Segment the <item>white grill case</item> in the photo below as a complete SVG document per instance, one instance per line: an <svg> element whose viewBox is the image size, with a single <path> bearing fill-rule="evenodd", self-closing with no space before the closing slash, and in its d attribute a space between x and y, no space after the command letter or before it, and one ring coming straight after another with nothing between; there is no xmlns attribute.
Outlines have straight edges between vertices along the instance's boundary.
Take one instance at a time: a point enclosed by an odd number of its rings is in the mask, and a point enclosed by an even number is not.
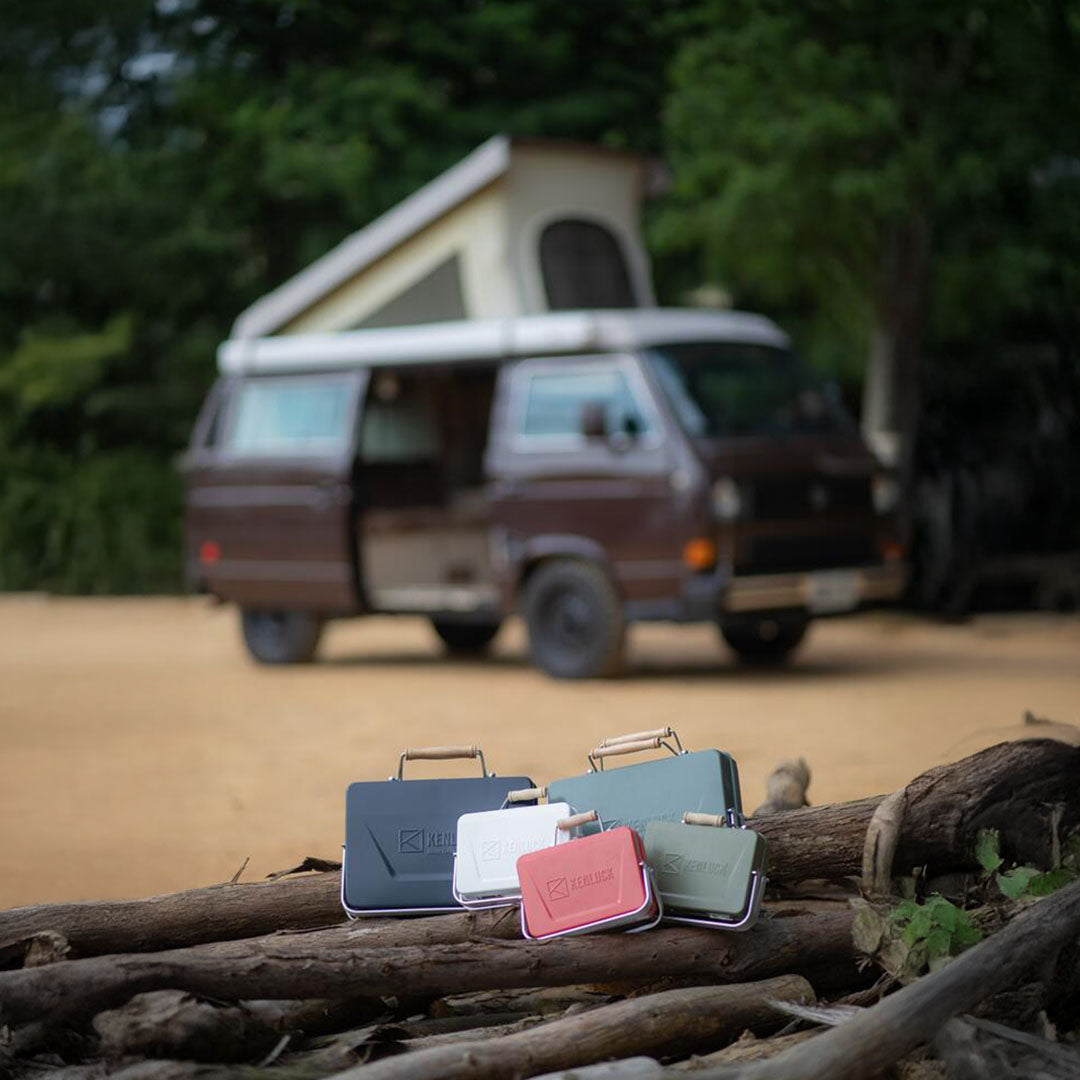
<svg viewBox="0 0 1080 1080"><path fill-rule="evenodd" d="M475 909L512 906L520 901L521 891L516 865L518 858L522 855L566 842L570 836L557 829L557 821L569 817L571 810L566 802L549 803L464 814L458 820L453 879L453 896L464 908Z"/></svg>

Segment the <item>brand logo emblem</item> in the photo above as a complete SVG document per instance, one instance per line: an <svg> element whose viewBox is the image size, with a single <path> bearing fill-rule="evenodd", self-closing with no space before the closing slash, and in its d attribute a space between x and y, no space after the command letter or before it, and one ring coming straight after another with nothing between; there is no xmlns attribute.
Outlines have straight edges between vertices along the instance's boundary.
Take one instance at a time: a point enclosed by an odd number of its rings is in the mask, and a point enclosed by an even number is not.
<svg viewBox="0 0 1080 1080"><path fill-rule="evenodd" d="M569 899L569 890L567 880L564 876L547 882L546 885L549 899L554 900Z"/></svg>
<svg viewBox="0 0 1080 1080"><path fill-rule="evenodd" d="M425 848L424 839L424 829L399 829L398 849L400 853L424 853Z"/></svg>
<svg viewBox="0 0 1080 1080"><path fill-rule="evenodd" d="M681 872L682 868L682 856L672 853L665 853L663 863L662 872L676 874Z"/></svg>
<svg viewBox="0 0 1080 1080"><path fill-rule="evenodd" d="M500 859L500 845L498 840L487 840L482 842L481 856L482 860L492 861Z"/></svg>

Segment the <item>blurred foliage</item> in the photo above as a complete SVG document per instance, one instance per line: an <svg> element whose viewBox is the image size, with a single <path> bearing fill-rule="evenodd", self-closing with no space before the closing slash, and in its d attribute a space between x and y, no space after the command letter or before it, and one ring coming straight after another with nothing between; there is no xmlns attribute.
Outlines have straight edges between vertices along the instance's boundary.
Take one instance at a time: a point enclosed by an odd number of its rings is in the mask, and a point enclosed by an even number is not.
<svg viewBox="0 0 1080 1080"><path fill-rule="evenodd" d="M498 131L575 138L665 155L674 166L674 191L649 216L660 293L669 302L705 282L721 286L739 305L767 310L795 329L815 365L854 386L888 294L896 232L916 221L927 229L924 426L928 460L951 461L1010 432L1036 467L1065 482L1080 423L1077 365L1080 225L1080 125L1076 124L1077 4L1072 0L910 3L665 0L483 0L340 2L322 0L8 0L0 43L0 526L0 588L135 592L179 587L181 498L173 463L214 372L214 348L241 309ZM971 417L974 439L947 417Z"/></svg>
<svg viewBox="0 0 1080 1080"><path fill-rule="evenodd" d="M671 49L665 0L594 0L581 6L546 0L332 2L260 0L8 0L0 43L0 399L0 588L93 592L139 592L179 588L181 576L181 487L173 465L214 372L214 349L245 306L499 131L567 137L656 152L660 147L660 108Z"/></svg>

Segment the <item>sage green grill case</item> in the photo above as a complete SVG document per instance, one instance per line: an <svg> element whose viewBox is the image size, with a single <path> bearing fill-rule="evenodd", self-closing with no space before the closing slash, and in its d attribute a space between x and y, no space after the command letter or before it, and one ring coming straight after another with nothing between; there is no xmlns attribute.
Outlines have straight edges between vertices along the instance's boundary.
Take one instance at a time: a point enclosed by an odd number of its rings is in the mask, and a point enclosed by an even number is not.
<svg viewBox="0 0 1080 1080"><path fill-rule="evenodd" d="M643 834L650 821L680 822L685 810L721 816L731 824L742 825L742 808L736 764L729 754L713 749L690 752L683 749L674 730L667 728L608 739L589 755L590 771L583 775L555 781L548 786L549 800L569 803L570 807L595 809L607 829L625 825ZM606 757L665 748L672 756L642 762L619 768L605 769ZM596 825L585 828L586 833L599 831Z"/></svg>
<svg viewBox="0 0 1080 1080"><path fill-rule="evenodd" d="M687 923L731 930L747 930L756 921L765 884L767 846L764 837L750 829L651 821L645 831L646 857L653 870L664 908L665 921Z"/></svg>

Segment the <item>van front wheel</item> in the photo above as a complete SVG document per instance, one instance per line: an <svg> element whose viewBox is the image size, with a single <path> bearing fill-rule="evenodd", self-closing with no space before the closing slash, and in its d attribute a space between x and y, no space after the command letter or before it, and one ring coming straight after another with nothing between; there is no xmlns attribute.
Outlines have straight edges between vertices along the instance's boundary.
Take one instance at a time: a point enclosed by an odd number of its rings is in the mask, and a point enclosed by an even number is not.
<svg viewBox="0 0 1080 1080"><path fill-rule="evenodd" d="M786 661L803 640L808 630L809 620L800 615L785 616L744 617L720 622L720 631L725 641L743 663L759 665L779 664Z"/></svg>
<svg viewBox="0 0 1080 1080"><path fill-rule="evenodd" d="M274 665L303 663L310 662L314 657L323 627L323 620L308 612L283 610L265 610L243 609L241 613L241 624L244 641L251 656L260 663Z"/></svg>
<svg viewBox="0 0 1080 1080"><path fill-rule="evenodd" d="M621 664L625 630L621 604L608 575L597 565L580 560L560 559L542 564L529 578L525 587L523 608L528 630L530 650L534 663L548 674L558 678L586 678L611 675L617 672Z"/></svg>
<svg viewBox="0 0 1080 1080"><path fill-rule="evenodd" d="M432 619L432 626L450 654L465 655L483 653L502 627L500 621L486 622L464 622L439 619Z"/></svg>

